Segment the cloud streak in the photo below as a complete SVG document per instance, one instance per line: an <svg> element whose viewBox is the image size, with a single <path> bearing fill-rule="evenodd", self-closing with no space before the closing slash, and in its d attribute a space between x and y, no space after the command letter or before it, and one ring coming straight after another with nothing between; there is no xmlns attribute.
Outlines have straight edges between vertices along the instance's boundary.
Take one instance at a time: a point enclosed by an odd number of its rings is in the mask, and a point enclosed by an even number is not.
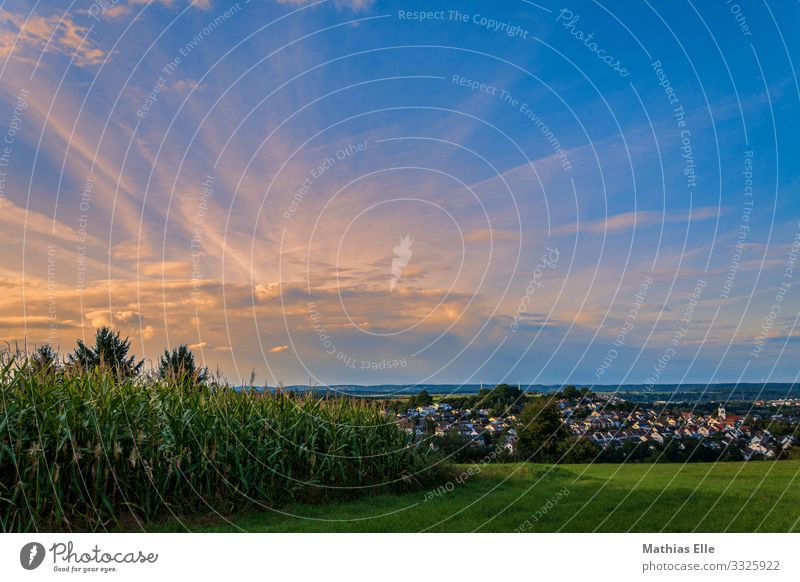
<svg viewBox="0 0 800 582"><path fill-rule="evenodd" d="M48 15L42 15L35 13L26 14L8 11L4 11L0 16L0 57L13 58L29 62L33 62L48 54L57 53L69 58L77 67L85 67L100 64L109 55L102 49L90 38L90 27L77 24L69 13Z"/></svg>

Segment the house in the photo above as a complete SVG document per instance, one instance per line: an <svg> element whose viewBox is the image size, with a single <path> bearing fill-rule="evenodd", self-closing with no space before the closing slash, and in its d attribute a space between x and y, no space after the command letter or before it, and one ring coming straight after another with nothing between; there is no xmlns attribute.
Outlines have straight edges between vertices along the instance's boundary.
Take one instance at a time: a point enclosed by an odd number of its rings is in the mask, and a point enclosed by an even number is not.
<svg viewBox="0 0 800 582"><path fill-rule="evenodd" d="M416 425L416 420L411 418L401 418L398 422L398 426L405 431L409 433L413 433L413 431Z"/></svg>
<svg viewBox="0 0 800 582"><path fill-rule="evenodd" d="M505 439L503 444L503 448L504 448L511 454L515 454L517 447L517 439L516 435L508 434Z"/></svg>
<svg viewBox="0 0 800 582"><path fill-rule="evenodd" d="M755 456L763 456L768 459L774 458L775 454L772 450L759 443L754 443L756 444L751 444L745 447L742 451L745 460L749 460Z"/></svg>
<svg viewBox="0 0 800 582"><path fill-rule="evenodd" d="M451 424L447 422L440 421L436 422L435 429L435 436L443 436L451 429Z"/></svg>

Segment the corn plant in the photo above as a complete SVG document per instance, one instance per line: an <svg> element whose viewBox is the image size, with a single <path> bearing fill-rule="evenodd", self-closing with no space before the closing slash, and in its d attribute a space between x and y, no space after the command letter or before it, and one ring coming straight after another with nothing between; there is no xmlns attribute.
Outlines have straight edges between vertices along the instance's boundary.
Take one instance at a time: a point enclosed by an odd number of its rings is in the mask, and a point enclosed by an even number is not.
<svg viewBox="0 0 800 582"><path fill-rule="evenodd" d="M194 386L151 377L127 378L100 369L63 371L33 366L17 356L0 359L0 527L4 531L61 530L99 530L133 526L165 516L217 511L232 512L249 505L276 506L291 500L317 500L419 486L435 479L436 460L428 448L417 445L375 406L346 399L326 401L311 397L265 395L217 386Z"/></svg>

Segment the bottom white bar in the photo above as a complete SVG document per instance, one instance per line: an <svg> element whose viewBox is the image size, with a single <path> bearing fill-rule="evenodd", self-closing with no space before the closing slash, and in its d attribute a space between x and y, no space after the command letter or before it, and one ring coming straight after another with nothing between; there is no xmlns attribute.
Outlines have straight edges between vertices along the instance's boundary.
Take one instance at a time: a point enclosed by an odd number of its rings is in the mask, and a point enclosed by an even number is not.
<svg viewBox="0 0 800 582"><path fill-rule="evenodd" d="M0 539L0 580L100 579L117 581L150 579L165 580L179 575L193 581L249 580L258 575L259 579L392 582L440 578L477 580L540 580L545 576L569 580L674 580L679 579L800 580L796 534L174 534L1 534Z"/></svg>

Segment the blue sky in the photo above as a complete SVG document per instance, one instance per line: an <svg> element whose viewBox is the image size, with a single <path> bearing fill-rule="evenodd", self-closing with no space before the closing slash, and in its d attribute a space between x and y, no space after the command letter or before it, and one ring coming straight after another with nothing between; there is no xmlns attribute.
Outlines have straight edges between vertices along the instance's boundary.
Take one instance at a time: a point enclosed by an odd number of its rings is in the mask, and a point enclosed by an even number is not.
<svg viewBox="0 0 800 582"><path fill-rule="evenodd" d="M51 342L66 351L98 325L110 324L132 337L138 353L154 360L167 344L190 343L208 365L237 382L255 369L260 382L375 383L422 382L618 383L795 380L800 269L792 265L798 232L798 45L789 25L800 17L798 4L715 3L387 2L365 0L206 2L122 0L115 2L3 2L0 17L0 129L9 140L0 195L0 233L6 252L0 262L0 326L3 341Z"/></svg>

